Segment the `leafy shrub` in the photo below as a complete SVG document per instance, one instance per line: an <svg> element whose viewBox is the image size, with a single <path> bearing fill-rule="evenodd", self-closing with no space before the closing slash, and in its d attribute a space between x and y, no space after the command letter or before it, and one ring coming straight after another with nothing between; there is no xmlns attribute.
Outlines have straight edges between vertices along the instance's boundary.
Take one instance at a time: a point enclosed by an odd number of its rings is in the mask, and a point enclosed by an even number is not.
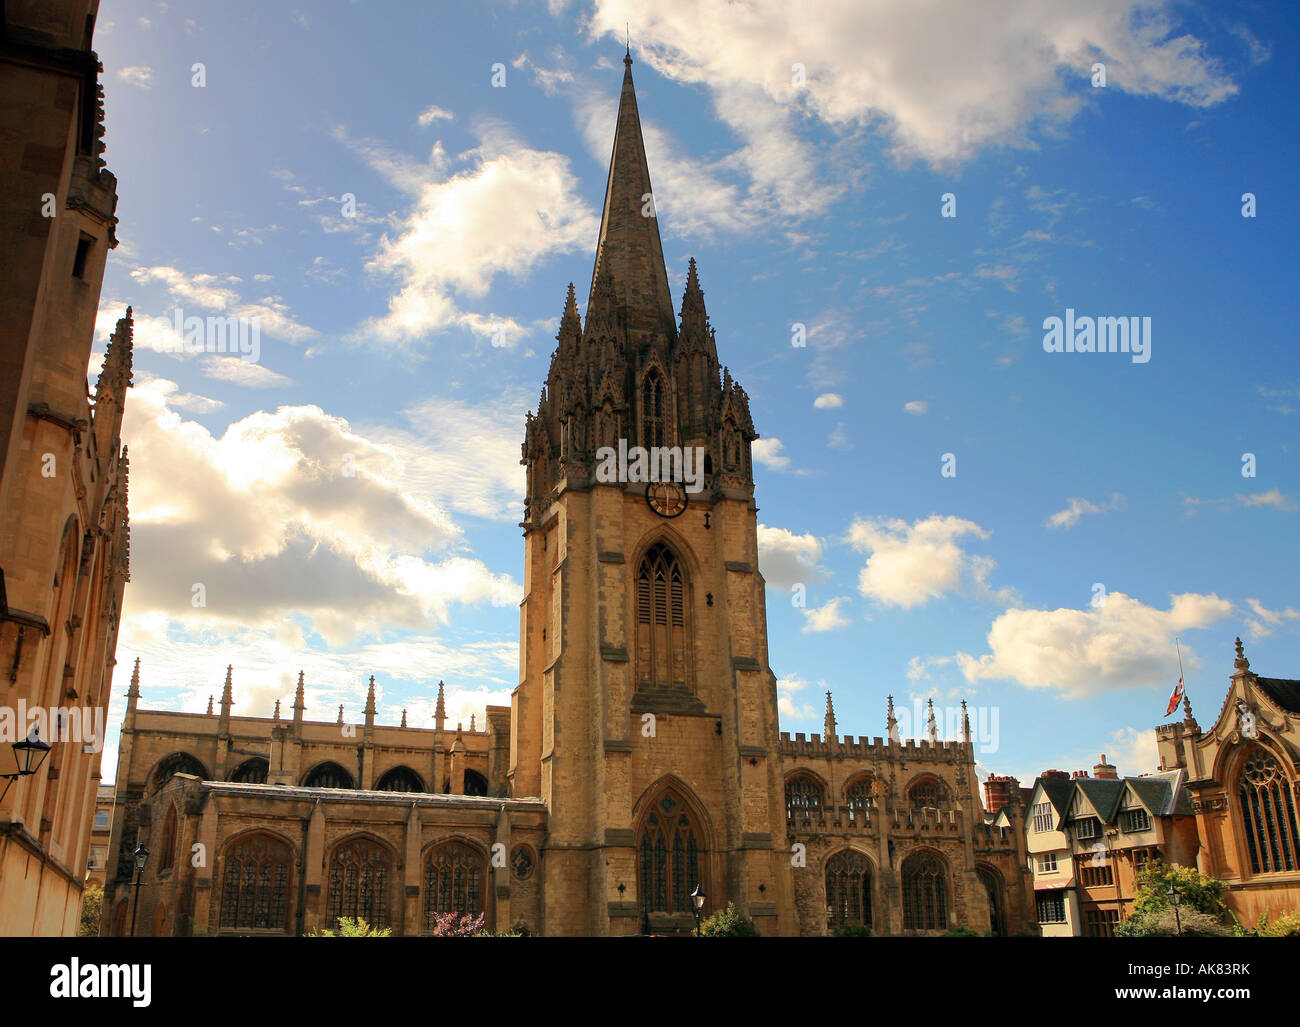
<svg viewBox="0 0 1300 1027"><path fill-rule="evenodd" d="M324 929L319 932L311 932L308 937L391 937L391 928L372 928L364 918L339 917L338 922L338 930Z"/></svg>
<svg viewBox="0 0 1300 1027"><path fill-rule="evenodd" d="M103 889L94 884L88 884L83 891L78 934L81 937L95 937L99 934L103 900Z"/></svg>
<svg viewBox="0 0 1300 1027"><path fill-rule="evenodd" d="M438 937L471 937L483 934L485 925L485 914L474 915L452 912L448 913L434 913L435 924L434 935Z"/></svg>
<svg viewBox="0 0 1300 1027"><path fill-rule="evenodd" d="M1233 936L1233 930L1223 923L1222 918L1193 909L1179 909L1177 917L1171 905L1162 909L1149 912L1144 915L1133 915L1116 926L1114 932L1116 937L1173 937L1180 934L1185 937L1210 937L1221 938Z"/></svg>
<svg viewBox="0 0 1300 1027"><path fill-rule="evenodd" d="M719 910L704 920L700 928L700 934L705 937L759 937L760 933L752 921L741 914L736 910L733 903L729 902L725 910Z"/></svg>
<svg viewBox="0 0 1300 1027"><path fill-rule="evenodd" d="M847 923L838 925L831 929L830 934L831 937L869 937L872 933L870 928L864 924L860 923Z"/></svg>
<svg viewBox="0 0 1300 1027"><path fill-rule="evenodd" d="M940 937L980 937L981 935L976 931L968 927L963 926L959 926L943 933Z"/></svg>

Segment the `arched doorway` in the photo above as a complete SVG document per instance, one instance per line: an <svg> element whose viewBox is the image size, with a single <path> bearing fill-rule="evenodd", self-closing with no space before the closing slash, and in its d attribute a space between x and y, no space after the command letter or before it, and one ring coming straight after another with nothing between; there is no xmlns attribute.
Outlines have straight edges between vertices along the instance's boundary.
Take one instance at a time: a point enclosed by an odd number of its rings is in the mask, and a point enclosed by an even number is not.
<svg viewBox="0 0 1300 1027"><path fill-rule="evenodd" d="M1006 931L1004 908L1004 897L1005 891L1000 875L990 867L981 865L976 868L978 877L986 892L990 913L990 931L995 936L1004 936Z"/></svg>

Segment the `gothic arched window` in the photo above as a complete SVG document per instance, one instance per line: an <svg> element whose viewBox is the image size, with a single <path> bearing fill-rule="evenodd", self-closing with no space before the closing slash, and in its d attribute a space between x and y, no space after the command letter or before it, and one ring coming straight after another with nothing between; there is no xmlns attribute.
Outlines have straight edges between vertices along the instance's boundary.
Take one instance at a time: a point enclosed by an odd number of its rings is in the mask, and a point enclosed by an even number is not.
<svg viewBox="0 0 1300 1027"><path fill-rule="evenodd" d="M336 848L330 859L328 881L328 926L334 927L339 917L362 918L372 927L383 928L389 926L389 883L391 879L391 859L386 849L376 842L363 838L357 838Z"/></svg>
<svg viewBox="0 0 1300 1027"><path fill-rule="evenodd" d="M660 913L690 913L694 910L689 895L697 885L703 886L701 875L701 841L693 818L678 795L668 789L648 810L642 822L638 844L640 898L646 911Z"/></svg>
<svg viewBox="0 0 1300 1027"><path fill-rule="evenodd" d="M207 769L194 757L188 753L179 752L171 755L160 761L154 773L153 785L154 791L162 789L177 773L189 774L204 780L208 779Z"/></svg>
<svg viewBox="0 0 1300 1027"><path fill-rule="evenodd" d="M1293 787L1275 757L1264 748L1256 746L1249 752L1238 777L1238 793L1252 873L1294 871L1300 868L1297 858L1300 842Z"/></svg>
<svg viewBox="0 0 1300 1027"><path fill-rule="evenodd" d="M475 770L465 770L463 787L465 796L488 796L488 783L486 778Z"/></svg>
<svg viewBox="0 0 1300 1027"><path fill-rule="evenodd" d="M378 790L408 793L424 792L423 780L412 770L404 765L389 770L382 775L374 787Z"/></svg>
<svg viewBox="0 0 1300 1027"><path fill-rule="evenodd" d="M663 382L657 372L651 371L645 378L643 384L643 436L645 447L661 447L665 445L664 388Z"/></svg>
<svg viewBox="0 0 1300 1027"><path fill-rule="evenodd" d="M940 807L946 804L947 798L947 792L941 781L933 777L925 777L913 784L909 791L909 798L912 808L917 809L928 807Z"/></svg>
<svg viewBox="0 0 1300 1027"><path fill-rule="evenodd" d="M241 763L230 776L231 782L262 784L268 780L269 764L266 759L259 757L253 757Z"/></svg>
<svg viewBox="0 0 1300 1027"><path fill-rule="evenodd" d="M872 922L871 889L871 869L869 861L860 853L846 849L834 855L826 862L826 890L828 926L834 927L860 923L870 928Z"/></svg>
<svg viewBox="0 0 1300 1027"><path fill-rule="evenodd" d="M350 789L354 787L351 775L338 764L331 762L325 762L314 766L303 781L303 787Z"/></svg>
<svg viewBox="0 0 1300 1027"><path fill-rule="evenodd" d="M423 926L425 933L433 933L436 927L436 914L455 913L466 915L484 914L484 890L486 870L482 857L467 845L457 842L447 842L432 848L426 857L424 868Z"/></svg>
<svg viewBox="0 0 1300 1027"><path fill-rule="evenodd" d="M788 820L805 819L812 815L821 813L824 805L823 789L818 781L809 774L795 774L785 783L786 815Z"/></svg>
<svg viewBox="0 0 1300 1027"><path fill-rule="evenodd" d="M902 881L904 924L905 930L947 930L946 881L943 866L936 857L926 851L909 856L902 866Z"/></svg>
<svg viewBox="0 0 1300 1027"><path fill-rule="evenodd" d="M873 794L874 778L869 774L864 774L853 779L845 789L845 797L850 821L868 817L873 805Z"/></svg>
<svg viewBox="0 0 1300 1027"><path fill-rule="evenodd" d="M637 682L640 687L689 689L691 685L687 615L687 589L684 570L674 551L659 542L650 548L640 563L636 580L637 637Z"/></svg>
<svg viewBox="0 0 1300 1027"><path fill-rule="evenodd" d="M257 833L240 837L227 847L225 854L219 923L222 930L271 930L285 932L288 928L289 889L292 854L287 844L269 835Z"/></svg>

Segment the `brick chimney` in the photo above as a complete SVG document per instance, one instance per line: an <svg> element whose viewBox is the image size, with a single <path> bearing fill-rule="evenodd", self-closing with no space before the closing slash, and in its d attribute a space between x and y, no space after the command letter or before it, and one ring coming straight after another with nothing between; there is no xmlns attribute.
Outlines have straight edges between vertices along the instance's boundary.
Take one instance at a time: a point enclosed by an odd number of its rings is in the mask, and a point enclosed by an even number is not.
<svg viewBox="0 0 1300 1027"><path fill-rule="evenodd" d="M1094 777L1098 779L1118 779L1117 768L1113 765L1107 763L1106 756L1103 752L1100 758L1100 762L1094 766L1093 771Z"/></svg>
<svg viewBox="0 0 1300 1027"><path fill-rule="evenodd" d="M1039 776L1043 779L1049 779L1070 780L1070 773L1061 770L1053 769L1043 771Z"/></svg>
<svg viewBox="0 0 1300 1027"><path fill-rule="evenodd" d="M991 774L985 782L986 802L986 811L993 815L1011 802L1012 789L1016 784L1015 779L1008 776L997 776Z"/></svg>

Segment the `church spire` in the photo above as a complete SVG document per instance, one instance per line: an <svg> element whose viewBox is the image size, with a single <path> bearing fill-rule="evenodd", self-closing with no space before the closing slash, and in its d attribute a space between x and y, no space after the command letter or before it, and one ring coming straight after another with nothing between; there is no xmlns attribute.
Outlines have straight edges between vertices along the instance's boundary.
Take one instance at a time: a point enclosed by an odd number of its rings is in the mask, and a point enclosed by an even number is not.
<svg viewBox="0 0 1300 1027"><path fill-rule="evenodd" d="M621 304L627 308L627 329L643 335L661 333L670 340L675 334L675 323L631 70L632 60L630 52L624 57L625 71L606 188L596 261L593 270L591 292L593 299L602 269L611 274Z"/></svg>

